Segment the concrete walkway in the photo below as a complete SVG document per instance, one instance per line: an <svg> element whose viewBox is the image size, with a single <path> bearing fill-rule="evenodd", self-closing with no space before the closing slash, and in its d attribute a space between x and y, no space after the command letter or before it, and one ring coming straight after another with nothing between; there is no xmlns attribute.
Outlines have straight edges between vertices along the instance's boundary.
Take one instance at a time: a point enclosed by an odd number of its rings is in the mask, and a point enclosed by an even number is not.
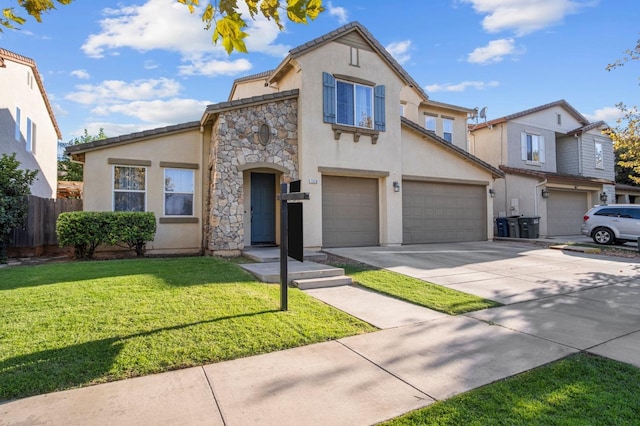
<svg viewBox="0 0 640 426"><path fill-rule="evenodd" d="M258 356L18 400L0 404L0 425L34 424L53 425L250 425L369 425L584 350L640 366L640 265L636 259L618 259L578 253L573 254L523 245L488 243L409 247L352 249L358 257L389 264L389 268L427 277L430 281L501 298L509 305L453 318L353 286L308 290L309 294L378 326L381 331Z"/></svg>

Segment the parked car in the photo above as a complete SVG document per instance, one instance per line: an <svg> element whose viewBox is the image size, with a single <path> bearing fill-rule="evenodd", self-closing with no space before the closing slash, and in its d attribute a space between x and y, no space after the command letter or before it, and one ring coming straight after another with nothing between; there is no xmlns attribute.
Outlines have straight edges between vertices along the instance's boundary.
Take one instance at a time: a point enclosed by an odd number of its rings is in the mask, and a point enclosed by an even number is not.
<svg viewBox="0 0 640 426"><path fill-rule="evenodd" d="M631 241L637 241L640 237L640 205L630 204L618 204L614 205L602 205L591 208L583 217L583 223L581 229L582 234L591 237L596 243L603 244L621 244Z"/></svg>

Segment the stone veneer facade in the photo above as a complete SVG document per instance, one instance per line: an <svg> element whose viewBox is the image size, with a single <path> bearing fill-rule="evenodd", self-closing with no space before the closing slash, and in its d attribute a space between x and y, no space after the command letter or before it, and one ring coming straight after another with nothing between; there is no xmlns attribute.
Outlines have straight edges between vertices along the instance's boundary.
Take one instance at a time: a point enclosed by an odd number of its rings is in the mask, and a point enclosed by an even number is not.
<svg viewBox="0 0 640 426"><path fill-rule="evenodd" d="M298 103L296 98L263 103L220 112L212 127L209 161L210 179L211 183L208 210L208 222L204 225L207 250L217 255L237 255L244 247L244 184L243 171L258 168L263 170L272 166L276 175L281 175L281 182L298 179ZM261 143L258 136L258 131L265 122L272 131L268 144ZM282 175L283 168L287 171Z"/></svg>

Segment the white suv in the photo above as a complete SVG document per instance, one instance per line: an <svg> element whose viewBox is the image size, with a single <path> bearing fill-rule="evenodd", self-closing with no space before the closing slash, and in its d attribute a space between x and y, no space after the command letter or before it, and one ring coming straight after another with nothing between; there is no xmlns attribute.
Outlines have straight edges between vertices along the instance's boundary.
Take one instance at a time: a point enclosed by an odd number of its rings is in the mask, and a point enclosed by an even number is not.
<svg viewBox="0 0 640 426"><path fill-rule="evenodd" d="M596 206L591 209L584 215L581 230L582 234L589 236L597 243L602 244L613 244L617 243L622 244L629 241L637 241L640 237L640 205L636 204L617 204L613 205L604 205Z"/></svg>

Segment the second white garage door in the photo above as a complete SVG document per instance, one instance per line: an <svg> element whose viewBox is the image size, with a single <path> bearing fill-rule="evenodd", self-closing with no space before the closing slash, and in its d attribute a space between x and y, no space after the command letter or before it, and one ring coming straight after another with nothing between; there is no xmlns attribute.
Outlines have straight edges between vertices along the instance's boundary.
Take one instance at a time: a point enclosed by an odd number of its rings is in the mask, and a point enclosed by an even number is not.
<svg viewBox="0 0 640 426"><path fill-rule="evenodd" d="M566 235L579 235L581 232L581 227L584 214L588 209L588 198L586 192L580 192L556 190L550 189L547 201L547 235L551 236Z"/></svg>
<svg viewBox="0 0 640 426"><path fill-rule="evenodd" d="M478 241L487 240L486 197L486 187L478 185L453 184L413 181L404 181L402 190L403 198L403 244Z"/></svg>
<svg viewBox="0 0 640 426"><path fill-rule="evenodd" d="M323 176L322 181L322 213L323 247L341 247L374 246L379 245L379 214L378 191L378 179L353 177Z"/></svg>

